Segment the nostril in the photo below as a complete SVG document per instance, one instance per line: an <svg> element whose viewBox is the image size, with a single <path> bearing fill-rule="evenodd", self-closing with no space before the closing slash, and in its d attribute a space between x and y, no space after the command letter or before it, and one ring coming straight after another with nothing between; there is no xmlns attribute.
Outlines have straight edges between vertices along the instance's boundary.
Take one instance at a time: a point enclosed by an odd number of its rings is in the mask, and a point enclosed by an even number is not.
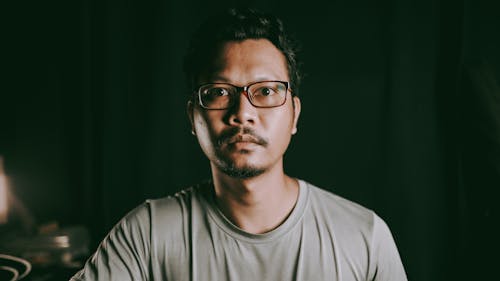
<svg viewBox="0 0 500 281"><path fill-rule="evenodd" d="M239 120L236 116L232 115L234 116L231 116L229 120L230 122L230 124L240 124L242 123L241 120Z"/></svg>
<svg viewBox="0 0 500 281"><path fill-rule="evenodd" d="M238 125L249 124L253 124L255 119L253 115L246 112L238 111L229 116L229 123L231 124Z"/></svg>
<svg viewBox="0 0 500 281"><path fill-rule="evenodd" d="M232 124L243 124L250 123L250 124L254 123L254 118L252 115L248 114L231 114L229 118L229 123Z"/></svg>
<svg viewBox="0 0 500 281"><path fill-rule="evenodd" d="M255 122L257 112L257 108L255 108L246 97L242 95L240 98L235 101L232 107L228 109L227 114L228 120L230 124L235 124L239 125L249 123L251 124Z"/></svg>

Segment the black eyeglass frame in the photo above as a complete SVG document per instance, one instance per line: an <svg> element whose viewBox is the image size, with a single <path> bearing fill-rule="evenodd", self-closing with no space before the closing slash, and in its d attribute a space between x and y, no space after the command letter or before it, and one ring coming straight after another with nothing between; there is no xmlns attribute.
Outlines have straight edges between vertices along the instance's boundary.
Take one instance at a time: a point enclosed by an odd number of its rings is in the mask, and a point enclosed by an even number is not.
<svg viewBox="0 0 500 281"><path fill-rule="evenodd" d="M221 108L211 108L207 107L202 103L201 94L201 88L210 85L217 85L219 84L224 85L228 85L234 88L237 91L234 93L244 93L251 105L257 108L272 108L279 107L285 104L287 99L289 89L291 93L290 83L288 81L272 80L264 80L260 81L253 82L242 87L237 86L230 83L223 83L225 82L215 83L216 82L202 84L197 87L197 90L193 91L193 95L194 94L198 96L198 104L203 108L209 110L224 110L230 108L234 105L234 98L232 103L230 103L227 107ZM270 106L259 106L254 104L251 96L248 92L248 88L256 84L260 83L264 83L266 82L277 82L282 83L285 87L285 93L286 91L285 97L282 103L278 105Z"/></svg>

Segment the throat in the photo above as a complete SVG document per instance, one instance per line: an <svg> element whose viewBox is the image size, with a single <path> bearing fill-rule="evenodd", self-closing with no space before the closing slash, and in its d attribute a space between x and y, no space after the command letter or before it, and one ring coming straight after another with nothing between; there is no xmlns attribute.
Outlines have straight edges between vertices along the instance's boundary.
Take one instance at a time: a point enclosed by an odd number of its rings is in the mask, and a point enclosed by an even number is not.
<svg viewBox="0 0 500 281"><path fill-rule="evenodd" d="M289 216L293 210L298 199L299 189L298 183L294 180L289 180L288 184L284 185L280 188L264 186L255 190L246 190L238 189L230 191L225 190L216 192L215 201L219 209L224 215L228 219L239 228L246 232L253 234L262 234L271 231L281 225Z"/></svg>

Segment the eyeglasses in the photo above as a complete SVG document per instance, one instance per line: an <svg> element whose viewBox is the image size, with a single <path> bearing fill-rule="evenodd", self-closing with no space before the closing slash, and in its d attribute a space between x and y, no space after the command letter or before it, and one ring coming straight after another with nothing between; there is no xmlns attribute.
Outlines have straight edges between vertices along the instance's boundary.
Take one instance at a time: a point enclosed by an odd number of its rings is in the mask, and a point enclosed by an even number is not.
<svg viewBox="0 0 500 281"><path fill-rule="evenodd" d="M243 87L239 87L228 83L209 83L199 86L197 93L200 105L206 109L218 109L220 110L229 108L233 106L237 100L239 92L243 92L253 106L260 108L267 108L278 107L282 105L286 102L287 92L289 88L289 83L282 81L259 81L247 85Z"/></svg>

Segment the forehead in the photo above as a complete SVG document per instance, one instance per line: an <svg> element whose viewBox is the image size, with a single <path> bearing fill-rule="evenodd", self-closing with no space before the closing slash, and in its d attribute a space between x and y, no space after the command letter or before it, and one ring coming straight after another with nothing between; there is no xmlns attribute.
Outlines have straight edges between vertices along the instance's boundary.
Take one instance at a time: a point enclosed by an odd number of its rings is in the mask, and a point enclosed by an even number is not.
<svg viewBox="0 0 500 281"><path fill-rule="evenodd" d="M276 46L266 39L248 39L241 41L230 41L223 44L219 47L200 76L200 82L208 82L221 81L237 83L248 83L260 80L281 80L288 81L288 73L286 59L282 52Z"/></svg>

